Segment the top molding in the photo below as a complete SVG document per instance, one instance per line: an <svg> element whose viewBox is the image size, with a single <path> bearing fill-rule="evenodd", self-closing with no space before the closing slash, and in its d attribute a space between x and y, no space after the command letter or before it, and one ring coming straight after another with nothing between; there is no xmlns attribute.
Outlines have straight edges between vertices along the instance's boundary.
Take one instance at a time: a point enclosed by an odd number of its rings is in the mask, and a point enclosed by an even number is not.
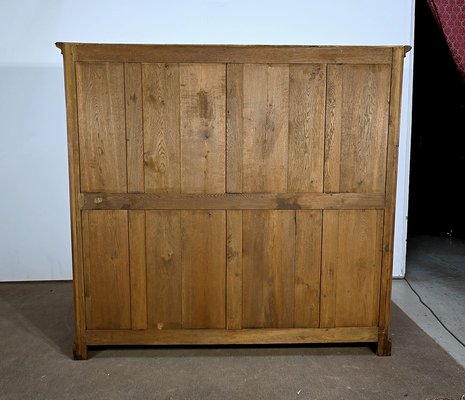
<svg viewBox="0 0 465 400"><path fill-rule="evenodd" d="M410 50L410 46L291 46L259 45L186 45L132 44L102 44L57 42L56 46L64 53L72 54L74 61L103 62L192 63L284 63L343 63L366 64L391 64L393 59L393 49L402 49L405 54Z"/></svg>

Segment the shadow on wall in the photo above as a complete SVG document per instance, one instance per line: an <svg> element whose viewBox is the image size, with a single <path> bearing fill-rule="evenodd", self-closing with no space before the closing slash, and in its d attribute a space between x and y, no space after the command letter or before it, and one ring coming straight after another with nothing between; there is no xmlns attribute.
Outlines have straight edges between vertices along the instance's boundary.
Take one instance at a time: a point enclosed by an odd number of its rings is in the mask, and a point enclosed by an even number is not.
<svg viewBox="0 0 465 400"><path fill-rule="evenodd" d="M66 127L63 73L61 66L25 66L9 65L0 67L0 181L3 194L0 199L0 281L22 280L71 279L71 263L67 161Z"/></svg>

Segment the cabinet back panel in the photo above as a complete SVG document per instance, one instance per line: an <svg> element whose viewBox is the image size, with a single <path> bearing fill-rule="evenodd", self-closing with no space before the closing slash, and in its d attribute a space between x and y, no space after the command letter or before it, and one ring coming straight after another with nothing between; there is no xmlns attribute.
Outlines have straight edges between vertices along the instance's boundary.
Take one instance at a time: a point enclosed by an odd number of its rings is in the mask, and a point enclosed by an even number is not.
<svg viewBox="0 0 465 400"><path fill-rule="evenodd" d="M98 343L201 343L271 342L354 341L379 341L379 353L389 353L389 308L401 76L403 47L217 46L166 46L61 44L64 52L70 153L77 341L78 353L84 353L87 337Z"/></svg>

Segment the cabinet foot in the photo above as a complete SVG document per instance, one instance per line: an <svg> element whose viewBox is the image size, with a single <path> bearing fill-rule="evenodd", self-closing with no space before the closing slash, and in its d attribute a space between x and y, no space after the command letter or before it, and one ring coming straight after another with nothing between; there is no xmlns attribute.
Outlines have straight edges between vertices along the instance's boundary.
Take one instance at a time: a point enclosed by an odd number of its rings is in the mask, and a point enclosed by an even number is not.
<svg viewBox="0 0 465 400"><path fill-rule="evenodd" d="M88 352L87 345L86 345L82 343L75 343L73 350L73 359L76 360L87 360L88 358Z"/></svg>
<svg viewBox="0 0 465 400"><path fill-rule="evenodd" d="M386 334L382 334L381 336L380 334L379 340L376 346L376 354L379 356L389 356L391 355L392 343L390 335Z"/></svg>

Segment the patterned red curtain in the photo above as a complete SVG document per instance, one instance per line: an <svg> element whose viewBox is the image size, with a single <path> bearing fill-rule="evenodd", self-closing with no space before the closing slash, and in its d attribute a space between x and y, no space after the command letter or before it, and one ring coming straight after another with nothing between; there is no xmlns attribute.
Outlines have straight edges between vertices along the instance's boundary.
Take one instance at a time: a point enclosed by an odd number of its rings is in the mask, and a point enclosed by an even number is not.
<svg viewBox="0 0 465 400"><path fill-rule="evenodd" d="M465 0L427 0L430 7L440 28L441 28L445 36L449 48L457 66L464 80L465 80Z"/></svg>

